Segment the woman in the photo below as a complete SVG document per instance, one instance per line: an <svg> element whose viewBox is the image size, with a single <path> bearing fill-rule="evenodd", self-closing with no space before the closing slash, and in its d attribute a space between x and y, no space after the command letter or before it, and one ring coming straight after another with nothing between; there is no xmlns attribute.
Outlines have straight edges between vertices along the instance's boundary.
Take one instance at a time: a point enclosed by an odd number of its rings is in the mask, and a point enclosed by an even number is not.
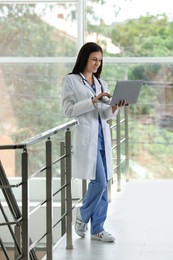
<svg viewBox="0 0 173 260"><path fill-rule="evenodd" d="M82 207L77 209L75 228L76 233L83 238L85 237L86 225L91 220L91 239L107 242L112 242L116 239L110 234L104 230L104 223L106 219L108 206L108 180L112 178L112 173L113 169L112 162L112 155L110 129L107 120L117 115L120 106L126 105L124 100L117 105L111 106L102 101L110 100L108 99L112 96L108 93L108 87L105 81L101 80L100 77L102 71L103 59L103 52L101 47L95 43L89 42L82 46L77 57L77 59L72 72L65 77L63 82L62 101L62 107L65 115L70 118L73 117L77 120L77 123L74 134L72 160L72 174L74 178L77 178L90 180L86 194L84 198Z"/></svg>

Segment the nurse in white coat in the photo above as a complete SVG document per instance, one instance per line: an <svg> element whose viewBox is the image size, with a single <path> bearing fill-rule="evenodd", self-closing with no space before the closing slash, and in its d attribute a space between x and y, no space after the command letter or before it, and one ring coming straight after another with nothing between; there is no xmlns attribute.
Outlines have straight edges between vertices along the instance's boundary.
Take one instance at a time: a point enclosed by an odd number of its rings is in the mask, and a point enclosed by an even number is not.
<svg viewBox="0 0 173 260"><path fill-rule="evenodd" d="M104 223L106 219L108 206L108 180L111 179L113 171L110 129L107 120L116 116L119 110L119 107L126 105L124 100L117 105L111 106L103 102L111 97L108 92L108 87L105 81L100 79L102 68L103 56L103 52L101 47L95 43L89 42L84 44L80 50L74 67L71 73L66 76L63 81L62 100L62 106L64 114L70 118L74 118L77 120L77 124L75 128L73 142L72 165L72 176L75 178L85 179L90 180L86 194L84 198L82 207L77 209L77 213L75 227L76 233L84 239L86 230L86 225L90 220L91 224L91 239L107 242L112 242L116 239L112 235L104 230Z"/></svg>

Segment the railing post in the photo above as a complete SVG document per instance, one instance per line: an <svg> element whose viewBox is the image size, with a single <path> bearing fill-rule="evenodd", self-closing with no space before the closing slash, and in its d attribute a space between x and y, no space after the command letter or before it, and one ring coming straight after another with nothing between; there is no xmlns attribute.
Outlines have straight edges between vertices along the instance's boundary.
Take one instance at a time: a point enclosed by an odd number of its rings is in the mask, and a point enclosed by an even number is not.
<svg viewBox="0 0 173 260"><path fill-rule="evenodd" d="M120 134L120 111L117 115L116 119L117 125L117 191L121 191L121 150L120 137L121 139Z"/></svg>
<svg viewBox="0 0 173 260"><path fill-rule="evenodd" d="M126 171L126 180L128 183L129 179L129 140L128 136L129 138L128 129L128 107L125 107L124 109L125 125L125 155Z"/></svg>
<svg viewBox="0 0 173 260"><path fill-rule="evenodd" d="M21 250L21 227L19 225L15 225L14 227L14 231L15 237L17 241L19 243L19 247ZM14 255L16 260L18 256L19 255L19 251L17 250L17 246L15 242L15 248Z"/></svg>
<svg viewBox="0 0 173 260"><path fill-rule="evenodd" d="M82 199L84 199L87 189L87 180L82 180Z"/></svg>
<svg viewBox="0 0 173 260"><path fill-rule="evenodd" d="M53 211L53 204L52 199L53 201L52 195L53 197L52 184L52 144L50 139L49 138L46 142L46 202L47 200L46 207L46 217L47 235L47 241L46 245L47 249L47 259L52 260L53 258Z"/></svg>
<svg viewBox="0 0 173 260"><path fill-rule="evenodd" d="M72 203L71 186L71 133L69 129L69 127L66 132L65 140L66 142L66 198L67 208L66 206L67 212L67 230L66 243L66 247L67 249L71 249L73 248L72 241Z"/></svg>
<svg viewBox="0 0 173 260"><path fill-rule="evenodd" d="M111 195L112 191L111 193L111 188L113 181L113 176L112 179L108 181L108 201L111 202ZM112 119L109 119L108 123L109 122L110 131L111 135L111 141L113 145L113 138L112 123ZM113 149L112 151L112 156L113 154Z"/></svg>
<svg viewBox="0 0 173 260"><path fill-rule="evenodd" d="M22 154L22 260L29 260L29 207L28 196L29 192L28 175L28 155L27 150L24 150Z"/></svg>
<svg viewBox="0 0 173 260"><path fill-rule="evenodd" d="M61 168L61 188L65 183L65 159L61 159L61 164L60 162ZM66 199L65 194L65 189L62 189L61 192L61 215L62 217L65 213L65 203ZM66 225L65 218L63 218L61 224L61 235L63 236L66 232ZM60 142L60 156L62 157L65 153L65 146L64 142Z"/></svg>

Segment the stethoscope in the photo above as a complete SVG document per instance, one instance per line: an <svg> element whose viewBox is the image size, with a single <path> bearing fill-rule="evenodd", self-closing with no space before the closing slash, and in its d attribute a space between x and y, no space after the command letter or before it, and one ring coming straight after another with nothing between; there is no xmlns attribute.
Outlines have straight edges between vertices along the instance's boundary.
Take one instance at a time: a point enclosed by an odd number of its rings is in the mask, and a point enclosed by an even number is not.
<svg viewBox="0 0 173 260"><path fill-rule="evenodd" d="M88 82L82 74L83 73L79 73L80 78L82 79L83 85L87 86L86 82L89 84ZM104 92L103 86L99 78L96 78L99 83L101 87L101 92ZM92 91L94 93L95 93L93 89Z"/></svg>
<svg viewBox="0 0 173 260"><path fill-rule="evenodd" d="M87 85L89 85L90 84L88 82L82 74L83 73L79 73L79 75L82 80L83 85L87 87L88 87L88 88L92 94L94 96L90 97L92 98L96 97L94 89L93 89ZM103 97L102 99L102 103L103 102L107 104L111 101L110 100L108 97ZM96 78L99 83L101 87L101 92L104 92L104 89L102 84L99 78ZM86 84L87 82L88 84Z"/></svg>

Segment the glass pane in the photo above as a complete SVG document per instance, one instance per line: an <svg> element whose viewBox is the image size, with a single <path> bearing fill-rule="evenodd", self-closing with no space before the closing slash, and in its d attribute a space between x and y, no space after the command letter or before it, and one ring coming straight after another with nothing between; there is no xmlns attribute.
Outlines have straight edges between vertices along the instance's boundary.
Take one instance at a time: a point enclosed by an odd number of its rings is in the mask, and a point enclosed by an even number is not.
<svg viewBox="0 0 173 260"><path fill-rule="evenodd" d="M32 57L37 57L74 56L77 51L77 12L77 3L53 3L49 4L45 3L39 3L37 4L0 4L0 56Z"/></svg>
<svg viewBox="0 0 173 260"><path fill-rule="evenodd" d="M0 64L0 88L1 110L0 115L1 119L0 130L0 134L3 135L12 136L14 143L19 142L24 140L58 125L68 120L62 115L61 108L61 85L64 75L68 73L71 69L71 64L66 66L65 64L48 64L44 63L42 64L38 63L34 64Z"/></svg>
<svg viewBox="0 0 173 260"><path fill-rule="evenodd" d="M167 178L172 178L172 173L173 169L172 167L173 161L172 157L173 149L173 64L122 64L104 64L103 78L108 82L110 89L110 93L112 93L116 83L116 80L121 79L143 79L144 83L138 101L135 105L130 105L128 109L129 111L129 150L131 178L144 178L148 179ZM122 156L125 155L122 148Z"/></svg>
<svg viewBox="0 0 173 260"><path fill-rule="evenodd" d="M142 88L137 104L129 106L129 147L130 165L132 172L131 177L164 178L172 177L172 167L173 161L172 157L173 149L173 83L173 64L110 64L104 64L102 78L108 82L111 94L118 79L143 79L145 83ZM7 138L0 143L8 143L10 142L17 143L44 131L61 124L69 120L62 114L61 105L61 83L64 76L71 71L73 64L38 64L1 64L1 88L0 92L1 100L1 126L0 124L1 138ZM33 171L39 168L34 166ZM41 160L39 167L42 167ZM12 154L10 158L15 158Z"/></svg>
<svg viewBox="0 0 173 260"><path fill-rule="evenodd" d="M94 41L102 45L105 52L105 56L131 57L132 56L137 57L154 56L152 57L172 56L173 48L173 39L172 35L173 31L173 9L170 8L169 0L163 2L161 1L157 4L151 1L127 0L109 1L89 0L87 2L87 12L86 21L87 25L85 34L86 36L86 41Z"/></svg>

